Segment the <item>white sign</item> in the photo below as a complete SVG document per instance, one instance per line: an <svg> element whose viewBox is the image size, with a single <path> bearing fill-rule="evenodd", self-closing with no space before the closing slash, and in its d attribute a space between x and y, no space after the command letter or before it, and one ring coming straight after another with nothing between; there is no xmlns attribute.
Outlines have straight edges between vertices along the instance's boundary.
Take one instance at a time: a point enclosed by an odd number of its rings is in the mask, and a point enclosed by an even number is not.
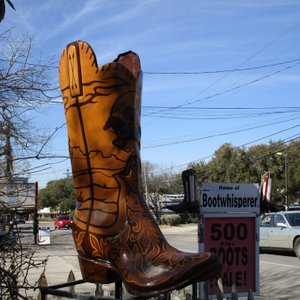
<svg viewBox="0 0 300 300"><path fill-rule="evenodd" d="M40 229L39 227L38 237L38 241L39 245L49 245L50 243L50 228L48 227L41 227Z"/></svg>
<svg viewBox="0 0 300 300"><path fill-rule="evenodd" d="M8 206L12 207L23 208L35 208L36 196L36 183L1 183L0 186L0 201L5 202Z"/></svg>
<svg viewBox="0 0 300 300"><path fill-rule="evenodd" d="M229 212L259 212L260 208L259 189L258 184L250 184L228 183L204 183L201 185L200 206L200 211L203 213L212 212L210 213Z"/></svg>

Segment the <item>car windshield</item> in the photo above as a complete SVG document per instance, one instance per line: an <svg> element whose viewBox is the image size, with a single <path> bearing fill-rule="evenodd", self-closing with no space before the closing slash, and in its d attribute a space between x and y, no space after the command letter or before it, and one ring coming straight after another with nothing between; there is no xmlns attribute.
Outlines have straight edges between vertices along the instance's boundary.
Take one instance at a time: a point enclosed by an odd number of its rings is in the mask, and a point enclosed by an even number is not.
<svg viewBox="0 0 300 300"><path fill-rule="evenodd" d="M294 213L290 214L285 214L285 216L291 226L300 226L300 213Z"/></svg>
<svg viewBox="0 0 300 300"><path fill-rule="evenodd" d="M57 218L59 219L57 220L69 220L69 217L67 216L62 216Z"/></svg>

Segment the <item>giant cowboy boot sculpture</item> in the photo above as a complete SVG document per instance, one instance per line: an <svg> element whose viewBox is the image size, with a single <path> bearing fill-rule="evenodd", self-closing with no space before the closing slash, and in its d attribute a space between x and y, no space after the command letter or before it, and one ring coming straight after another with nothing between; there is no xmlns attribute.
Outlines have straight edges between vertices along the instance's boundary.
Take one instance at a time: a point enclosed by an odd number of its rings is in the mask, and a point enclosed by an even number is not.
<svg viewBox="0 0 300 300"><path fill-rule="evenodd" d="M141 83L142 77L139 58L135 53L129 52L121 55L113 62L98 68L94 52L87 43L79 41L68 45L62 55L60 65L60 81L67 123L70 153L75 190L77 201L72 232L79 259L83 280L98 283L108 283L121 280L130 293L137 296L148 297L167 292L175 288L182 288L198 280L206 280L216 276L222 266L218 257L209 253L187 253L177 250L168 244L148 209L144 200L141 185L140 136Z"/></svg>

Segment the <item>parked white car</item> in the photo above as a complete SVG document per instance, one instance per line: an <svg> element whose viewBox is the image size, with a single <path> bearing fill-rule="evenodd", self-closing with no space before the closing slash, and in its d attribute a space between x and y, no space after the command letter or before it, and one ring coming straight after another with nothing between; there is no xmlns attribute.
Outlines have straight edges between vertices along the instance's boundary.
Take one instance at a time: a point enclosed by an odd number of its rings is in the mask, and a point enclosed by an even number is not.
<svg viewBox="0 0 300 300"><path fill-rule="evenodd" d="M261 217L260 232L260 241L259 245L260 249L289 250L294 251L297 257L300 259L300 211L280 211L282 212L270 213L266 214Z"/></svg>

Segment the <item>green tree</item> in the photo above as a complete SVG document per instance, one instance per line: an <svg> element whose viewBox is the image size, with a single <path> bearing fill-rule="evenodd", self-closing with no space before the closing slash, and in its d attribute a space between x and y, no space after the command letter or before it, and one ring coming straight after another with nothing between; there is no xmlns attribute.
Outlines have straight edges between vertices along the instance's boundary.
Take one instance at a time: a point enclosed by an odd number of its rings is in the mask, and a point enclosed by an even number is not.
<svg viewBox="0 0 300 300"><path fill-rule="evenodd" d="M285 144L283 141L271 141L267 144L261 144L253 146L249 148L239 147L235 147L228 143L223 144L214 154L213 158L208 163L202 162L190 164L189 167L193 168L196 172L199 183L206 182L226 182L249 183L260 183L263 172L270 171L273 177L273 201L281 201L285 196L285 178L286 174L285 167L285 160L287 160L288 191L290 195L291 201L295 200L299 201L300 185L300 140L295 140Z"/></svg>
<svg viewBox="0 0 300 300"><path fill-rule="evenodd" d="M74 192L74 186L72 178L64 178L66 179L61 179L48 182L47 186L43 189L40 190L39 195L39 207L41 208L45 207L49 207L60 210L60 211L65 212L71 211L75 209L76 202L76 198Z"/></svg>

